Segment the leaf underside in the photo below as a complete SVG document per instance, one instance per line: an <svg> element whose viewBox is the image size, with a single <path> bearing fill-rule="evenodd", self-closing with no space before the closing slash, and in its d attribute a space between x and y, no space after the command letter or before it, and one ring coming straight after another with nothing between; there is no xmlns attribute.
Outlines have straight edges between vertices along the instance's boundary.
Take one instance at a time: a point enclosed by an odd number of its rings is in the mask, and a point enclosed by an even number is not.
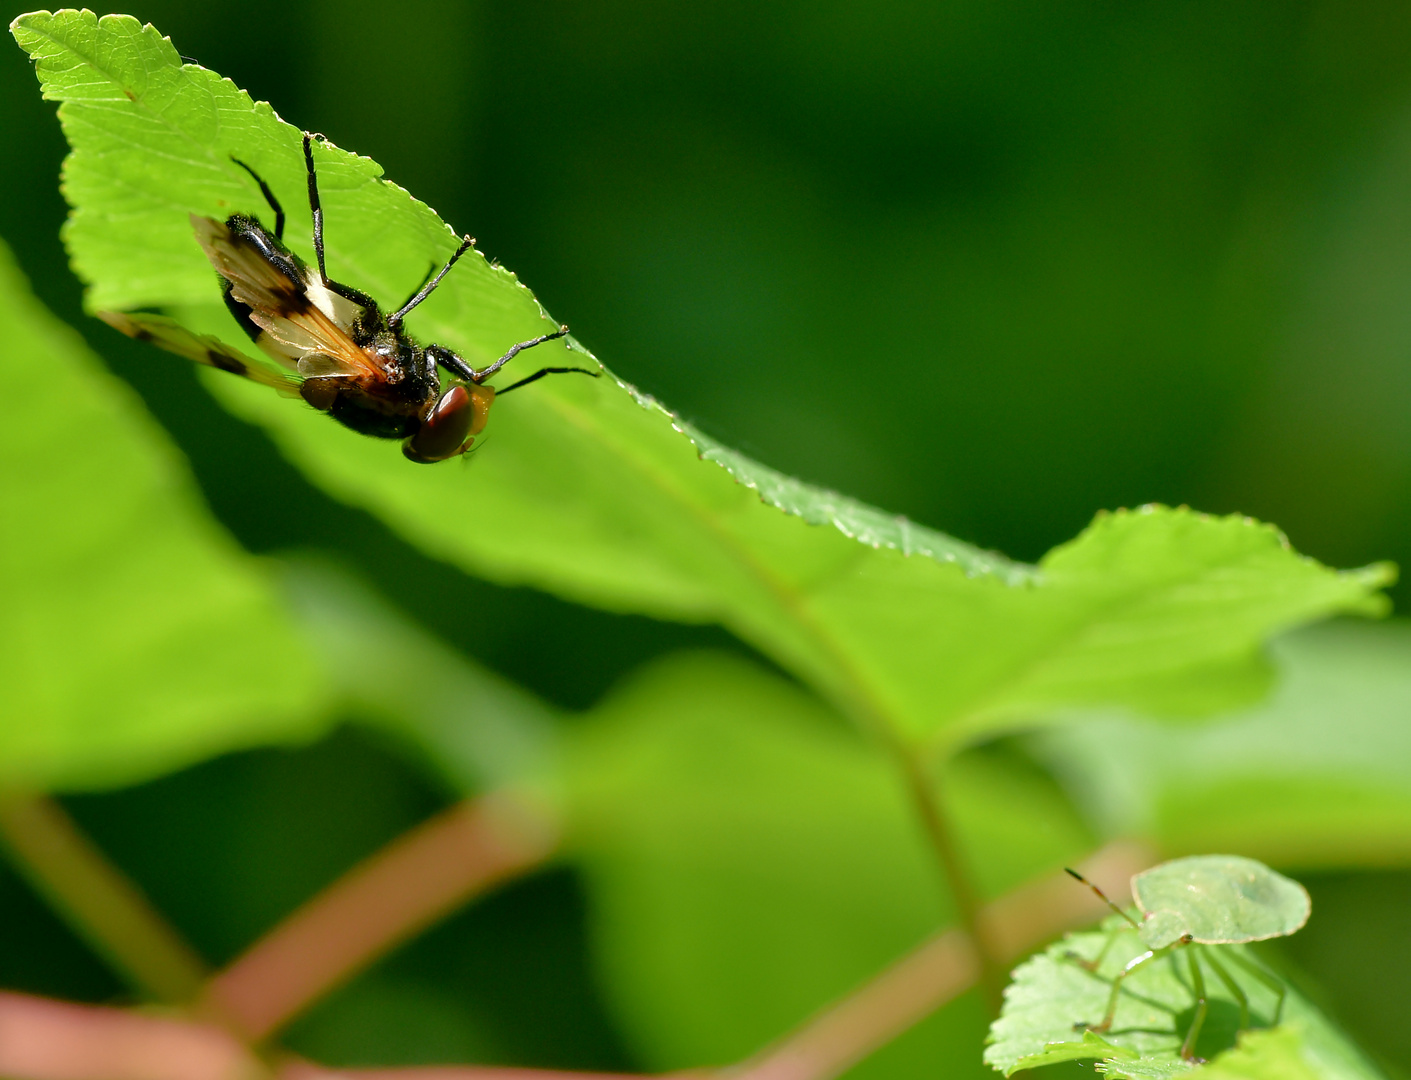
<svg viewBox="0 0 1411 1080"><path fill-rule="evenodd" d="M1197 715L1260 697L1269 677L1258 649L1268 634L1333 612L1379 612L1386 567L1339 574L1297 556L1276 530L1251 521L1158 508L1101 517L1083 534L1030 568L776 472L715 443L633 388L612 378L550 378L497 405L482 449L467 466L411 467L392 446L349 433L311 410L216 371L207 380L232 410L267 427L289 458L336 497L370 510L428 553L496 582L531 585L610 610L724 625L800 676L855 719L908 741L948 747L1080 706L1117 705L1169 714ZM190 234L187 216L266 212L260 191L232 155L258 170L290 214L286 238L303 257L311 256L299 130L213 72L182 62L171 42L129 17L68 11L21 16L13 33L35 59L45 95L56 101L71 147L63 187L75 211L64 234L91 308L162 307L194 329L244 345L211 282L211 269ZM367 160L331 146L317 150L331 274L382 299L400 299L455 248L457 234ZM407 321L419 339L448 345L478 366L553 324L515 276L472 252ZM554 345L533 350L536 363L572 362Z"/></svg>

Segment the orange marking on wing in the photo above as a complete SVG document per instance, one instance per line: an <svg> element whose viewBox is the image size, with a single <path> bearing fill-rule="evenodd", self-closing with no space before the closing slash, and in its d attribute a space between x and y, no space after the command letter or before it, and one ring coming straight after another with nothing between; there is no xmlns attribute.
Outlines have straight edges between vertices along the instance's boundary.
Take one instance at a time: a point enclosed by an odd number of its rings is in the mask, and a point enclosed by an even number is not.
<svg viewBox="0 0 1411 1080"><path fill-rule="evenodd" d="M281 361L298 360L315 355L322 357L320 376L344 376L381 381L386 375L381 365L365 350L358 346L335 318L317 304L321 300L350 324L361 310L357 305L325 289L315 281L295 279L272 264L250 245L238 242L223 222L194 214L190 217L197 239L216 271L231 283L231 296L251 309L250 319L268 335L270 342L259 342L263 350Z"/></svg>

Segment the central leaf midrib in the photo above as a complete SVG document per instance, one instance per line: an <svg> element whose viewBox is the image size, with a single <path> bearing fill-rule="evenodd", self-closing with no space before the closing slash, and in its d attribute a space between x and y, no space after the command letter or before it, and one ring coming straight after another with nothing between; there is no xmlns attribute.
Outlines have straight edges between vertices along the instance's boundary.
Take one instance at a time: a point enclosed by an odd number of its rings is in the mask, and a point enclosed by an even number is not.
<svg viewBox="0 0 1411 1080"><path fill-rule="evenodd" d="M747 577L756 580L788 621L795 622L847 679L854 692L849 699L836 702L868 729L882 723L894 739L902 734L894 709L885 704L885 699L852 661L849 651L822 627L808 605L808 594L786 581L720 524L675 478L641 454L608 437L601 424L582 409L559 397L544 396L557 413L613 452L625 464L688 513L731 561L741 567ZM819 687L827 696L836 700L837 695L829 688ZM858 558L869 550L858 544ZM802 528L816 527L800 522ZM664 409L661 419L667 419Z"/></svg>

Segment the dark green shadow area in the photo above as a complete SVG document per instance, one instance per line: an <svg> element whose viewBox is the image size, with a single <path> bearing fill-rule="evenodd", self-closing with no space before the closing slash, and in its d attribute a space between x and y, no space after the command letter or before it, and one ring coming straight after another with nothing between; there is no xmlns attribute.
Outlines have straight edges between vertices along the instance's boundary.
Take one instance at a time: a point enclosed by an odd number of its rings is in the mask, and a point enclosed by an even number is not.
<svg viewBox="0 0 1411 1080"><path fill-rule="evenodd" d="M1406 918L1411 909L1411 871L1374 871L1353 873L1299 875L1313 899L1313 917L1300 933L1278 943L1277 953L1288 957L1299 969L1311 976L1321 991L1320 1005L1397 1077L1411 1076L1411 1031L1406 1024L1406 1003L1411 1000L1411 929Z"/></svg>

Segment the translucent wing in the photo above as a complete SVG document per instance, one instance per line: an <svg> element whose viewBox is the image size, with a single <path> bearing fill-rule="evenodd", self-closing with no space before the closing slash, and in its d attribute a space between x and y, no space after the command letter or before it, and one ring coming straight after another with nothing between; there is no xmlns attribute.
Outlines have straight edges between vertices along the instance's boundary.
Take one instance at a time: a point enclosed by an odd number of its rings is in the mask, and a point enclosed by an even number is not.
<svg viewBox="0 0 1411 1080"><path fill-rule="evenodd" d="M250 309L250 320L263 331L256 340L258 346L277 361L295 366L308 377L349 377L381 380L386 374L374 355L355 344L348 332L363 311L359 305L325 288L310 269L290 263L286 266L276 265L249 242L233 235L226 223L193 214L191 220L197 239L217 272L231 284L231 297Z"/></svg>
<svg viewBox="0 0 1411 1080"><path fill-rule="evenodd" d="M210 335L198 335L171 319L155 314L100 311L97 316L119 331L138 340L150 342L168 351L199 363L241 376L291 396L299 396L302 379L292 372L276 371L265 362L253 360Z"/></svg>

